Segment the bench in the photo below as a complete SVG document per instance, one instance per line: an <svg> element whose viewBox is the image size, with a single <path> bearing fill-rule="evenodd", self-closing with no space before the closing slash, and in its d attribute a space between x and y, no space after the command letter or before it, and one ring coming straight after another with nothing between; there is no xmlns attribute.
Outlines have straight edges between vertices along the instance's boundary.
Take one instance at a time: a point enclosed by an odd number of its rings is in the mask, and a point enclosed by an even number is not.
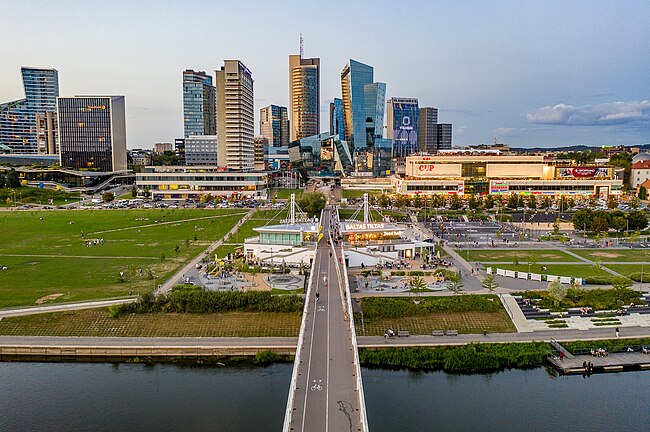
<svg viewBox="0 0 650 432"><path fill-rule="evenodd" d="M445 335L444 330L433 330L432 332L432 336L443 336Z"/></svg>
<svg viewBox="0 0 650 432"><path fill-rule="evenodd" d="M458 334L459 334L457 330L447 330L446 333L447 336L458 336Z"/></svg>
<svg viewBox="0 0 650 432"><path fill-rule="evenodd" d="M410 332L405 330L398 330L396 333L397 336L400 337L408 337L410 334Z"/></svg>

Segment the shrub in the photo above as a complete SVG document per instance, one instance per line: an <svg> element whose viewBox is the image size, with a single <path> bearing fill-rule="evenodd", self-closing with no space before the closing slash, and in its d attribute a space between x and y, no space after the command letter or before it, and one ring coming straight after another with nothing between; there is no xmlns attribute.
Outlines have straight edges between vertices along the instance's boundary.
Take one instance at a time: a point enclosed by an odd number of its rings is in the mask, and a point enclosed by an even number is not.
<svg viewBox="0 0 650 432"><path fill-rule="evenodd" d="M468 295L470 296L454 297L450 296L440 297L429 297L420 299L420 304L415 304L410 298L396 297L366 297L361 300L361 305L365 319L399 318L409 316L427 315L436 312L467 312L472 311L495 312L501 310L501 305L496 296L490 295L486 296L482 295Z"/></svg>
<svg viewBox="0 0 650 432"><path fill-rule="evenodd" d="M211 313L233 311L260 312L301 312L303 308L303 298L297 295L287 295L275 296L268 292L220 292L188 290L173 291L168 295L155 297L150 293L144 294L138 302L119 306L121 312L145 313L160 312L185 313Z"/></svg>
<svg viewBox="0 0 650 432"><path fill-rule="evenodd" d="M265 365L281 362L287 359L283 356L271 351L261 351L256 354L255 359L255 363Z"/></svg>
<svg viewBox="0 0 650 432"><path fill-rule="evenodd" d="M614 276L590 276L586 278L585 277L586 284L605 285L610 285L612 281L613 277Z"/></svg>
<svg viewBox="0 0 650 432"><path fill-rule="evenodd" d="M596 289L588 290L572 287L567 289L567 295L557 306L548 292L542 291L533 291L512 293L529 299L539 299L537 305L541 308L557 311L565 310L569 308L590 307L596 310L605 310L618 309L623 305L638 301L639 293L630 289Z"/></svg>

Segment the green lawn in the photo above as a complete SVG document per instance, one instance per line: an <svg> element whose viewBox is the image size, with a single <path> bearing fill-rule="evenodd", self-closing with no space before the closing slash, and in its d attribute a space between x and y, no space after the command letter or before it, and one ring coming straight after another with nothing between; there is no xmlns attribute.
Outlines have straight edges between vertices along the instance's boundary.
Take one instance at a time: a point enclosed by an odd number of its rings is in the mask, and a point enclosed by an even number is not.
<svg viewBox="0 0 650 432"><path fill-rule="evenodd" d="M13 205L14 198L17 206L24 204L38 204L39 202L44 205L61 205L70 202L79 200L79 193L70 193L49 189L43 189L31 187L21 187L19 188L0 188L0 207L9 207ZM49 199L53 199L53 204L49 204Z"/></svg>
<svg viewBox="0 0 650 432"><path fill-rule="evenodd" d="M546 265L547 270L544 274L552 275L583 278L595 276L613 276L604 270L603 270L591 265L586 264L584 265ZM520 264L516 266L512 264L499 264L491 266L494 268L500 268L506 270L511 270L528 272L529 268L528 264ZM540 264L530 266L531 273L542 273Z"/></svg>
<svg viewBox="0 0 650 432"><path fill-rule="evenodd" d="M358 199L363 198L364 194L367 193L369 194L369 197L377 196L381 195L381 191L377 190L359 190L345 189L341 189L341 198L353 198Z"/></svg>
<svg viewBox="0 0 650 432"><path fill-rule="evenodd" d="M641 273L643 269L644 278L644 282L650 282L650 265L628 264L606 264L606 263L602 266L608 268L624 276L628 276L634 273Z"/></svg>
<svg viewBox="0 0 650 432"><path fill-rule="evenodd" d="M469 261L480 262L496 262L513 263L516 259L521 263L527 263L529 258L534 256L535 262L581 262L578 258L574 257L559 250L545 249L503 249L475 250L469 249ZM463 258L467 259L468 253L466 249L457 249L456 252L460 254Z"/></svg>
<svg viewBox="0 0 650 432"><path fill-rule="evenodd" d="M87 210L4 212L0 214L0 264L9 268L0 272L0 307L32 305L41 297L52 294L63 294L55 301L73 301L120 296L152 289L184 263L221 237L245 214L245 210L182 209L146 209L142 210ZM103 239L103 245L86 246L86 240Z"/></svg>
<svg viewBox="0 0 650 432"><path fill-rule="evenodd" d="M650 262L650 250L642 249L611 249L577 249L572 251L581 256L594 261L607 262Z"/></svg>
<svg viewBox="0 0 650 432"><path fill-rule="evenodd" d="M285 199L289 199L291 194L294 193L297 197L305 191L301 188L272 188L270 198Z"/></svg>

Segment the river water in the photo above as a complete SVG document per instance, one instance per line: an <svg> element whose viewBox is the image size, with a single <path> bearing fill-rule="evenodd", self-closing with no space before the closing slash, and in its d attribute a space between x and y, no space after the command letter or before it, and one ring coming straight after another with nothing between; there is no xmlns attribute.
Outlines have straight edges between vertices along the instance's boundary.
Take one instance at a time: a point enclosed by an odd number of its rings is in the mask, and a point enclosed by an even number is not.
<svg viewBox="0 0 650 432"><path fill-rule="evenodd" d="M253 431L280 431L282 425L292 369L292 364L279 364L267 367L211 367L164 364L0 363L0 431ZM371 432L416 431L551 431L650 430L650 372L632 372L591 376L585 380L579 376L553 377L543 367L531 370L515 370L483 375L452 375L439 372L414 372L403 370L363 369L363 379Z"/></svg>

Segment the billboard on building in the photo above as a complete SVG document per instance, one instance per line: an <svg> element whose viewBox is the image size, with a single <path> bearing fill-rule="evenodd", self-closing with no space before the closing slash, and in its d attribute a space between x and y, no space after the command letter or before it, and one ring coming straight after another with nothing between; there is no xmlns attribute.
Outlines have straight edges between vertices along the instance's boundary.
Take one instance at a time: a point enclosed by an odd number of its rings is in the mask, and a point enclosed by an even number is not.
<svg viewBox="0 0 650 432"><path fill-rule="evenodd" d="M392 133L392 143L393 157L405 157L413 153L418 151L418 118L419 112L417 99L394 98L390 100L392 111L392 123L393 128Z"/></svg>
<svg viewBox="0 0 650 432"><path fill-rule="evenodd" d="M449 164L428 162L426 161L417 161L412 164L407 164L407 175L415 177L461 177L462 168L462 164L455 163Z"/></svg>
<svg viewBox="0 0 650 432"><path fill-rule="evenodd" d="M612 169L605 167L557 167L556 170L556 178L611 178L612 174Z"/></svg>
<svg viewBox="0 0 650 432"><path fill-rule="evenodd" d="M486 170L486 177L491 178L543 178L545 164L508 163L488 163Z"/></svg>
<svg viewBox="0 0 650 432"><path fill-rule="evenodd" d="M490 183L490 193L493 194L501 194L508 193L509 191L509 187L507 181L497 180L492 180Z"/></svg>

